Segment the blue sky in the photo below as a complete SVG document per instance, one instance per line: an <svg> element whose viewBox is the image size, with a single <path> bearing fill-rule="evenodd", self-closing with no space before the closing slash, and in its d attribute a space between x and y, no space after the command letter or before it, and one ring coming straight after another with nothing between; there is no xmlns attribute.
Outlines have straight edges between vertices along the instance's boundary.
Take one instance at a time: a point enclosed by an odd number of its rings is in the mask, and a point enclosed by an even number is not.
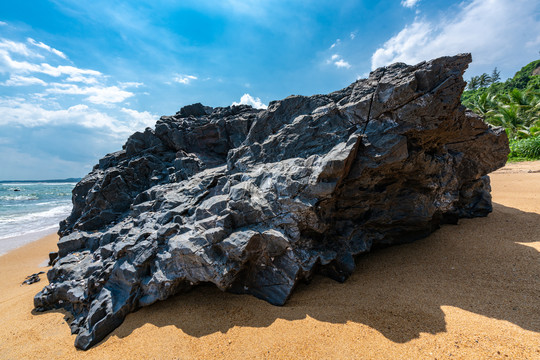
<svg viewBox="0 0 540 360"><path fill-rule="evenodd" d="M173 114L185 105L198 102L211 106L225 106L240 102L259 107L292 94L309 95L333 91L344 87L378 67L398 61L412 64L443 55L471 52L474 60L465 77L487 72L498 66L503 79L510 77L525 64L540 57L540 2L533 0L475 0L459 1L443 0L333 1L228 0L212 1L172 0L126 1L30 0L26 1L2 1L0 5L0 179L46 179L84 176L102 155L119 149L131 133L153 125L159 116Z"/></svg>

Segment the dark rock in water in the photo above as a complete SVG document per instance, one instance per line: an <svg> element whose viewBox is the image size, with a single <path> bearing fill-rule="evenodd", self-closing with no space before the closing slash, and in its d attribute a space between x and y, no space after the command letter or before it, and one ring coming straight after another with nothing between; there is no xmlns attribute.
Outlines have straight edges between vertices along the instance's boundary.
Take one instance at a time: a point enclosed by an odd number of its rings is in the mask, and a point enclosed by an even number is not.
<svg viewBox="0 0 540 360"><path fill-rule="evenodd" d="M213 109L197 104L186 107L175 115L162 117L154 128L132 134L121 151L105 156L73 190L73 213L60 224L59 259L48 273L50 284L34 297L37 310L63 308L73 314L72 331L78 334L75 345L83 350L91 347L122 323L128 313L208 281L223 290L254 295L276 305L284 304L296 284L318 272L342 282L355 270L354 256L376 247L403 243L427 236L444 223L456 223L459 218L485 216L492 210L488 173L504 165L509 151L504 130L490 127L459 103L465 83L461 77L472 58L467 54L437 59L412 66L399 63L373 71L367 79L359 80L344 89L327 95L293 96L270 103L267 110L257 110L245 105Z"/></svg>

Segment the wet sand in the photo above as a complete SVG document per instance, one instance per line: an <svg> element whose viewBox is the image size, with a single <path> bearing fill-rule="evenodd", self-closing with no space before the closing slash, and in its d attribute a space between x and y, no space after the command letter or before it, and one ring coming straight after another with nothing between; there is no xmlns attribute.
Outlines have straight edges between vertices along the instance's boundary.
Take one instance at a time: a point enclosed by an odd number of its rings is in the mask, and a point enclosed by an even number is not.
<svg viewBox="0 0 540 360"><path fill-rule="evenodd" d="M253 297L223 293L210 286L204 286L130 314L122 325L97 346L85 352L73 348L74 337L60 312L33 314L33 297L46 283L46 276L37 284L20 286L26 275L47 270L44 266L49 251L55 250L57 237L52 235L0 256L0 359L222 359L226 358L311 359L361 358L376 359L505 359L540 359L540 161L508 165L491 175L494 210L487 218L463 219L458 226L446 225L429 237L410 244L388 248L358 258L356 272L343 285L319 276L308 285L300 285L284 307L275 307Z"/></svg>

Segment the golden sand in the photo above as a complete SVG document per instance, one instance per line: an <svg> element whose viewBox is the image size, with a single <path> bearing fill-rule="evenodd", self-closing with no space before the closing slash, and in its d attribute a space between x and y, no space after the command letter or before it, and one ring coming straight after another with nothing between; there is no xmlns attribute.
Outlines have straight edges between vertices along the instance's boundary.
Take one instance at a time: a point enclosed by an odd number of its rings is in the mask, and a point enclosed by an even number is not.
<svg viewBox="0 0 540 360"><path fill-rule="evenodd" d="M48 252L56 249L57 236L51 235L0 257L0 359L241 359L245 358L292 359L424 359L540 359L540 161L508 165L492 175L494 211L487 218L463 219L458 226L447 225L423 240L374 252L358 259L356 272L343 285L318 276L308 285L300 285L284 307L276 307L253 297L223 293L213 287L205 286L156 304L129 315L123 324L98 345L85 352L73 348L74 338L61 312L33 313L33 297L46 283L46 275L38 284L19 286L26 276L47 268L39 267L46 261Z"/></svg>

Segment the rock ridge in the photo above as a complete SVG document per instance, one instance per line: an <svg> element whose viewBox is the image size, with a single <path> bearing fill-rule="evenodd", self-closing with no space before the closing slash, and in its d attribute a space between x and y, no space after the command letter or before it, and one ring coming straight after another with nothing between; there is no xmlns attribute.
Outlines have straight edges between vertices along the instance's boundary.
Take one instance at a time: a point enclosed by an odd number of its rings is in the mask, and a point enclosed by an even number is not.
<svg viewBox="0 0 540 360"><path fill-rule="evenodd" d="M183 107L176 115L160 117L154 128L132 134L120 151L105 156L73 189L73 212L60 224L57 261L47 275L50 283L36 295L34 303L38 311L62 308L72 313L71 331L77 334L75 347L89 349L122 323L128 313L208 281L224 291L250 294L276 305L284 305L298 281L308 281L316 272L344 282L355 268L354 256L378 247L408 242L427 236L444 223L457 223L459 218L485 216L492 210L488 173L506 164L509 142L503 129L490 127L459 103L465 84L462 76L472 57L467 53L410 65L397 63L376 70L342 90L325 95L293 96L271 102L266 110L258 110L246 105L212 108L199 103Z"/></svg>

